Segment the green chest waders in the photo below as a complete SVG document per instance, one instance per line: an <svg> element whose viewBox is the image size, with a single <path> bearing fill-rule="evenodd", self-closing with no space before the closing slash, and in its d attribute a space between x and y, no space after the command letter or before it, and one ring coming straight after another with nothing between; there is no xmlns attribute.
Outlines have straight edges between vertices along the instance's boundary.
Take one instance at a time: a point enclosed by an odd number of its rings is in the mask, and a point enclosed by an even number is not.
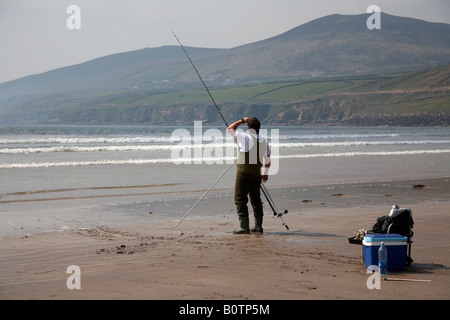
<svg viewBox="0 0 450 320"><path fill-rule="evenodd" d="M253 148L248 152L239 152L237 163L237 169L235 185L235 202L241 226L241 228L233 231L235 233L249 233L249 216L247 204L249 198L253 209L255 220L255 228L252 229L253 232L263 232L262 225L263 209L260 194L262 159L266 153L266 141L258 142L257 139L250 135L254 142Z"/></svg>

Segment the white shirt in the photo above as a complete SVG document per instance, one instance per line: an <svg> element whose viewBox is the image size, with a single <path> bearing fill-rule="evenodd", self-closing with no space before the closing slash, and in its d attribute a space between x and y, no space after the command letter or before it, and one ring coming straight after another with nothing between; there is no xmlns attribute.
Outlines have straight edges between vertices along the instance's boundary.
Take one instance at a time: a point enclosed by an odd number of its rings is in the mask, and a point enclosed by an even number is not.
<svg viewBox="0 0 450 320"><path fill-rule="evenodd" d="M235 137L241 152L249 152L254 146L254 140L250 138L250 134L248 131L244 132L235 130ZM268 142L262 137L256 133L252 133L251 135L259 142L266 142L266 153L263 157L270 156L271 152Z"/></svg>

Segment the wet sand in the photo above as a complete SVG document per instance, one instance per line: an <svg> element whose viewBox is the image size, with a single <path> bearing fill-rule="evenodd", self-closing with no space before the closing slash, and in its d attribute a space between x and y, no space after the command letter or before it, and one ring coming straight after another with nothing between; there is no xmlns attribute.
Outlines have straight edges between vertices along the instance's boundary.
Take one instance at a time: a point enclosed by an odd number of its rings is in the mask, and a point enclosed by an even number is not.
<svg viewBox="0 0 450 320"><path fill-rule="evenodd" d="M264 234L233 235L232 230L237 227L237 216L232 212L216 212L222 201L233 201L221 191L209 196L199 208L176 228L176 223L182 216L153 219L159 212L154 211L147 222L104 224L59 231L2 237L0 244L0 299L78 299L239 300L269 299L274 300L398 299L413 300L445 300L450 298L450 243L447 230L450 224L449 178L416 181L412 180L316 186L281 187L269 190L280 209L289 208L289 213L284 217L292 233L287 233L279 219L266 213L264 224ZM378 217L388 214L391 206L395 203L412 209L415 224L411 256L414 262L403 271L390 272L389 277L431 281L423 282L380 280L381 289L369 289L366 283L371 274L366 271L362 256L362 245L349 244L348 239L359 229L372 227ZM68 289L66 283L68 277L67 266L78 265L81 271L81 289ZM418 184L424 184L424 188L412 188Z"/></svg>

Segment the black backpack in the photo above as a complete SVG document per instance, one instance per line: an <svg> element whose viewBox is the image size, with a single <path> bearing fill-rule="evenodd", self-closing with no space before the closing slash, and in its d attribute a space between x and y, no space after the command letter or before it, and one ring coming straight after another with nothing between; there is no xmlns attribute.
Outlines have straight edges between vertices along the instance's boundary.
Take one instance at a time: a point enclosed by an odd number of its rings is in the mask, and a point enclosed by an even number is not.
<svg viewBox="0 0 450 320"><path fill-rule="evenodd" d="M399 234L405 236L409 238L413 236L412 230L414 223L412 218L411 209L402 209L397 211L394 215L390 216L388 215L377 218L376 222L373 226L371 231L374 233L382 233Z"/></svg>

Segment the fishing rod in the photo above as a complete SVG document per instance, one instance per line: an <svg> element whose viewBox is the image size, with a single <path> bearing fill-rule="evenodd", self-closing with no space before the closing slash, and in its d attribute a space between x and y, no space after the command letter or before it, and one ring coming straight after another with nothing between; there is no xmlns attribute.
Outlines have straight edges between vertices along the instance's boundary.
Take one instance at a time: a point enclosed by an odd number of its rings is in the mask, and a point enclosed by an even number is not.
<svg viewBox="0 0 450 320"><path fill-rule="evenodd" d="M210 187L198 200L185 215L176 225L175 227L177 227L190 213L200 202L212 189L228 171L236 162L237 160L236 158L235 161L230 165L227 168L219 177Z"/></svg>
<svg viewBox="0 0 450 320"><path fill-rule="evenodd" d="M217 110L223 121L228 128L228 124L209 90L202 78L199 72L181 42L173 31L172 32L180 46L183 50L185 54L199 78ZM261 187L262 191L268 202L273 211L273 215L279 217L282 221L282 223L290 234L290 229L283 219L283 215L288 213L288 209L283 212L278 211L276 206L268 192L264 184L265 183L261 183ZM193 209L206 195L234 164L238 160L236 159L222 174L206 192L202 196L186 214L177 224L176 227L182 222ZM236 138L234 140L237 144Z"/></svg>
<svg viewBox="0 0 450 320"><path fill-rule="evenodd" d="M191 64L193 68L196 72L199 78L207 92L212 101L223 120L226 126L228 127L228 124L220 110L213 97L205 83L202 78L199 72L195 66L193 62L178 38L174 32L173 30L172 32L173 34L176 39L180 45Z"/></svg>

